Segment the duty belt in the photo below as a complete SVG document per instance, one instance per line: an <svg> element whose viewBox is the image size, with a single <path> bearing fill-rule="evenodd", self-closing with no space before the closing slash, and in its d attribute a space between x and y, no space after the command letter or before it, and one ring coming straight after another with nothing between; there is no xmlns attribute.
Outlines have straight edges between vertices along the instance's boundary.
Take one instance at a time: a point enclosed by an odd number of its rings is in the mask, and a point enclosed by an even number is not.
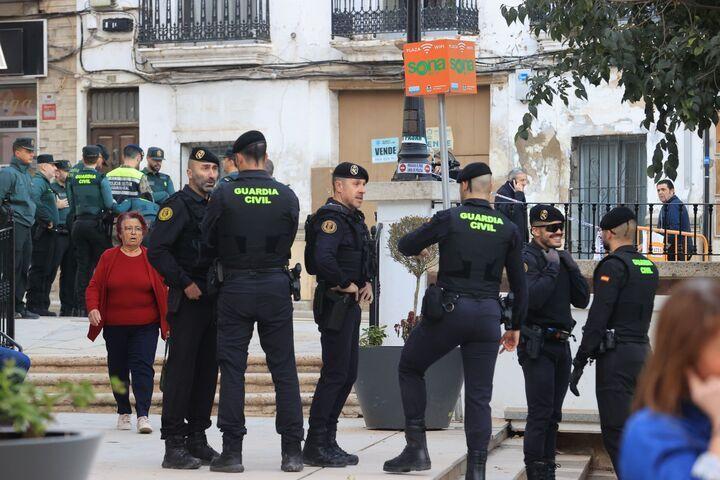
<svg viewBox="0 0 720 480"><path fill-rule="evenodd" d="M568 331L552 327L544 327L540 325L533 325L542 330L542 334L544 339L562 342L567 342L569 338L573 337L572 333Z"/></svg>
<svg viewBox="0 0 720 480"><path fill-rule="evenodd" d="M223 272L226 279L237 276L253 276L258 274L277 273L287 273L288 271L287 267L258 268L246 269L237 269L224 267Z"/></svg>

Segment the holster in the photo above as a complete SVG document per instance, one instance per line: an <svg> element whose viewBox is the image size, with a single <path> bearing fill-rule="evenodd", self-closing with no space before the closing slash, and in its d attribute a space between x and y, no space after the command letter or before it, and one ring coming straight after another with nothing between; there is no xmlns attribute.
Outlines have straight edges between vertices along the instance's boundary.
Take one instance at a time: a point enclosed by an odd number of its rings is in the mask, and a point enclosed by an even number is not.
<svg viewBox="0 0 720 480"><path fill-rule="evenodd" d="M208 295L212 296L217 295L224 281L224 276L223 267L221 263L216 259L215 259L212 264L208 271L207 285Z"/></svg>
<svg viewBox="0 0 720 480"><path fill-rule="evenodd" d="M324 312L323 319L324 321L322 327L331 331L340 331L347 315L347 313L351 305L352 300L350 295L341 293L326 288L325 297L331 304L329 312Z"/></svg>
<svg viewBox="0 0 720 480"><path fill-rule="evenodd" d="M525 349L529 359L538 359L542 351L544 340L544 336L542 328L536 325L529 326L524 324L521 328L521 334L525 341Z"/></svg>
<svg viewBox="0 0 720 480"><path fill-rule="evenodd" d="M615 332L612 328L611 330L606 330L605 334L602 339L598 348L597 352L596 357L605 353L609 351L615 350L617 344Z"/></svg>
<svg viewBox="0 0 720 480"><path fill-rule="evenodd" d="M421 313L423 319L432 322L440 322L442 319L445 312L444 303L444 293L442 288L434 284L432 284L427 287L422 300Z"/></svg>
<svg viewBox="0 0 720 480"><path fill-rule="evenodd" d="M302 268L298 262L293 268L288 270L288 275L289 275L291 291L294 301L301 301L301 283L300 283Z"/></svg>
<svg viewBox="0 0 720 480"><path fill-rule="evenodd" d="M514 295L511 291L509 294L504 297L500 297L499 301L501 306L501 322L504 326L506 330L512 330L512 317L513 309Z"/></svg>

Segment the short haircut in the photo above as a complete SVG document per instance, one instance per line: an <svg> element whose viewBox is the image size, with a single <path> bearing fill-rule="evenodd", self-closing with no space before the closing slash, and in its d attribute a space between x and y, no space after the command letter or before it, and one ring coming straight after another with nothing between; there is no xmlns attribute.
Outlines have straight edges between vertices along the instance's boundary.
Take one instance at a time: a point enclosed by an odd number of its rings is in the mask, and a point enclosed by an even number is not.
<svg viewBox="0 0 720 480"><path fill-rule="evenodd" d="M258 163L264 159L266 155L267 147L266 142L257 142L247 146L240 152L245 158L254 162L254 163Z"/></svg>
<svg viewBox="0 0 720 480"><path fill-rule="evenodd" d="M91 156L87 156L83 155L82 157L83 163L90 165L94 165L95 164L99 161L101 157L99 155L95 156L96 155Z"/></svg>
<svg viewBox="0 0 720 480"><path fill-rule="evenodd" d="M475 177L469 180L469 191L477 193L489 193L492 189L492 175L488 174Z"/></svg>
<svg viewBox="0 0 720 480"><path fill-rule="evenodd" d="M518 167L519 168L514 168L508 173L507 180L510 181L515 179L520 174L527 174L523 169Z"/></svg>
<svg viewBox="0 0 720 480"><path fill-rule="evenodd" d="M666 185L668 189L673 190L675 190L675 187L673 181L669 179L662 179L664 180L660 180L656 185L656 187L660 186L661 185Z"/></svg>
<svg viewBox="0 0 720 480"><path fill-rule="evenodd" d="M123 157L126 158L133 159L137 156L142 154L142 151L135 147L130 145L127 146L123 148Z"/></svg>
<svg viewBox="0 0 720 480"><path fill-rule="evenodd" d="M629 220L629 221L614 228L612 230L618 238L626 240L635 241L637 233L637 220Z"/></svg>
<svg viewBox="0 0 720 480"><path fill-rule="evenodd" d="M144 236L148 230L148 226L143 216L139 212L135 211L129 211L131 212L126 212L119 215L115 227L118 238L121 238L122 228L123 223L127 220L131 219L135 219L139 221L141 225Z"/></svg>

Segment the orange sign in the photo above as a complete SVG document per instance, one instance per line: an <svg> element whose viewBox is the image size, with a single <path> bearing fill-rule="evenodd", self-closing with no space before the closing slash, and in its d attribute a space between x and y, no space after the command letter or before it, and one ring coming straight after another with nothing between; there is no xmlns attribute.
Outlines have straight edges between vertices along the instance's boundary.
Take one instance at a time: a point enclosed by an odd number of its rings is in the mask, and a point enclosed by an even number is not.
<svg viewBox="0 0 720 480"><path fill-rule="evenodd" d="M475 63L475 42L441 39L407 44L404 48L405 94L409 96L427 96L441 94L477 94L477 85Z"/></svg>

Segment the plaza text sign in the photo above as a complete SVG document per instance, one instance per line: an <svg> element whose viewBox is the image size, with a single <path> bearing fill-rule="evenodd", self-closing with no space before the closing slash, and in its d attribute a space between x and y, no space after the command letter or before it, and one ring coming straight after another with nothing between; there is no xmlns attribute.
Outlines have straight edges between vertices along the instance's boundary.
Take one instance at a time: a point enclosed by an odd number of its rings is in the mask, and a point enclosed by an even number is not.
<svg viewBox="0 0 720 480"><path fill-rule="evenodd" d="M477 86L475 64L475 46L474 42L447 39L436 40L406 44L404 48L405 92L406 96L428 96L440 94L477 94Z"/></svg>

